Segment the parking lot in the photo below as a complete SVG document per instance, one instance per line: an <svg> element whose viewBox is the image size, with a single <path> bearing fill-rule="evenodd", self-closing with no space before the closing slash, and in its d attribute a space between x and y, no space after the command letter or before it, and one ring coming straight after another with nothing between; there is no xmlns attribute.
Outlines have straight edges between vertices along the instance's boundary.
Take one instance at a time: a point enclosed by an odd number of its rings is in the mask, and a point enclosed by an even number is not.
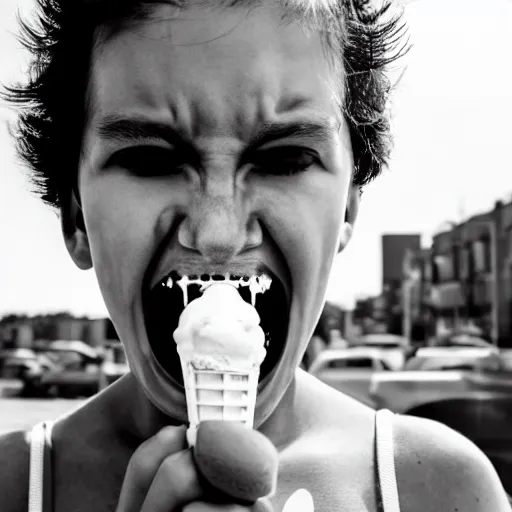
<svg viewBox="0 0 512 512"><path fill-rule="evenodd" d="M3 382L0 386L0 435L13 430L28 429L33 425L40 421L56 418L83 403L84 399L23 399L11 396L16 388L16 383Z"/></svg>

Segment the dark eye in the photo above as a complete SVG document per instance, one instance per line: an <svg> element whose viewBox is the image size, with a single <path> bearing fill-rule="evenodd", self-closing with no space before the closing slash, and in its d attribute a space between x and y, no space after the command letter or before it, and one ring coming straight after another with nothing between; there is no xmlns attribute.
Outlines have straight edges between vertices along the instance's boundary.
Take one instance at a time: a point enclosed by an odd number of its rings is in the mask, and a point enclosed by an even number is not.
<svg viewBox="0 0 512 512"><path fill-rule="evenodd" d="M168 149L156 146L138 146L136 147L126 148L115 153L107 162L107 167L119 167L134 175L144 177L157 177L175 174L181 170L184 163L183 159L179 158L173 150Z"/></svg>
<svg viewBox="0 0 512 512"><path fill-rule="evenodd" d="M288 146L282 146L263 150L258 154L253 157L252 161L257 171L265 174L278 175L292 175L306 171L314 164L319 162L318 155L313 151L302 147Z"/></svg>

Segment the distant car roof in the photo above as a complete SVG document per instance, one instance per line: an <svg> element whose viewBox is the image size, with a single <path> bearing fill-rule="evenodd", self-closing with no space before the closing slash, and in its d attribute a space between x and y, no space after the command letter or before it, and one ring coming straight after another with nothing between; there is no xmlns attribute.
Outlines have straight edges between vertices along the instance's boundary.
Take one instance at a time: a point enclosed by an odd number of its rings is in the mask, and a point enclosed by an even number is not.
<svg viewBox="0 0 512 512"><path fill-rule="evenodd" d="M420 347L416 352L414 356L415 358L440 357L473 357L477 358L482 357L487 357L490 355L499 353L499 349L493 346L486 347Z"/></svg>
<svg viewBox="0 0 512 512"><path fill-rule="evenodd" d="M15 349L6 349L0 350L0 357L8 358L27 359L35 359L36 355L34 351L30 349L26 348L17 348Z"/></svg>
<svg viewBox="0 0 512 512"><path fill-rule="evenodd" d="M479 336L474 335L465 333L459 333L449 336L445 336L440 338L436 340L435 345L443 347L450 346L482 347L488 347L493 345L486 339Z"/></svg>
<svg viewBox="0 0 512 512"><path fill-rule="evenodd" d="M354 345L359 346L366 344L388 346L405 346L408 344L407 339L401 336L396 335L387 333L375 333L371 334L367 334L356 338L353 342Z"/></svg>
<svg viewBox="0 0 512 512"><path fill-rule="evenodd" d="M323 351L318 355L316 360L321 361L336 359L351 359L365 357L371 357L382 360L382 355L381 351L377 348L369 347L351 347L353 348L339 349L328 349Z"/></svg>
<svg viewBox="0 0 512 512"><path fill-rule="evenodd" d="M50 343L47 348L50 350L63 351L71 351L79 353L89 358L93 359L98 357L98 352L94 348L79 340L55 340Z"/></svg>

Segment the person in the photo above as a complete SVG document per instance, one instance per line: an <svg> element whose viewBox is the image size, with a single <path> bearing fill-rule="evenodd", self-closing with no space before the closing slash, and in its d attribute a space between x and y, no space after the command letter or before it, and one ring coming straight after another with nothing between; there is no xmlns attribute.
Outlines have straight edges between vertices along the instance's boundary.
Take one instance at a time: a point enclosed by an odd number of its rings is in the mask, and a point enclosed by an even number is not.
<svg viewBox="0 0 512 512"><path fill-rule="evenodd" d="M280 511L299 487L308 490L317 512L351 511L418 512L501 512L509 509L504 490L489 460L467 439L436 422L369 409L297 369L323 306L329 273L336 254L349 243L363 189L388 162L391 141L389 121L390 67L407 49L405 21L392 5L359 0L121 0L38 0L37 21L23 23L25 43L34 56L25 82L6 89L7 99L20 107L16 139L42 199L60 212L63 236L71 258L81 270L94 268L107 309L126 351L131 372L74 411L32 431L5 434L0 444L0 491L2 512L46 511L191 512L258 510L258 504L216 501L198 473L186 441L187 410L172 333L183 307L178 278L268 275L273 283L256 307L271 336L260 376L254 427L275 445L280 457L277 486L266 502L267 510Z"/></svg>

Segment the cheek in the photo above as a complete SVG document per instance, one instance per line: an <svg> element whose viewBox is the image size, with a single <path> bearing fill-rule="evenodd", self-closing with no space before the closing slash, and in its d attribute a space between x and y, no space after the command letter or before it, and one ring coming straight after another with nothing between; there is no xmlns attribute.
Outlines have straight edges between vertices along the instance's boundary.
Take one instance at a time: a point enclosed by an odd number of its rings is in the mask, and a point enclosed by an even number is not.
<svg viewBox="0 0 512 512"><path fill-rule="evenodd" d="M142 280L153 245L154 221L155 213L151 211L150 203L147 199L147 194L138 194L132 189L126 191L122 181L106 180L97 181L99 186L91 186L88 194L84 194L83 206L93 262L101 290L108 307L126 307L140 291Z"/></svg>
<svg viewBox="0 0 512 512"><path fill-rule="evenodd" d="M282 253L290 269L294 283L306 282L327 280L329 270L338 245L338 234L342 224L346 201L346 184L335 176L324 173L311 173L310 177L306 174L294 183L292 187L288 185L269 187L267 195L261 200L263 221Z"/></svg>

